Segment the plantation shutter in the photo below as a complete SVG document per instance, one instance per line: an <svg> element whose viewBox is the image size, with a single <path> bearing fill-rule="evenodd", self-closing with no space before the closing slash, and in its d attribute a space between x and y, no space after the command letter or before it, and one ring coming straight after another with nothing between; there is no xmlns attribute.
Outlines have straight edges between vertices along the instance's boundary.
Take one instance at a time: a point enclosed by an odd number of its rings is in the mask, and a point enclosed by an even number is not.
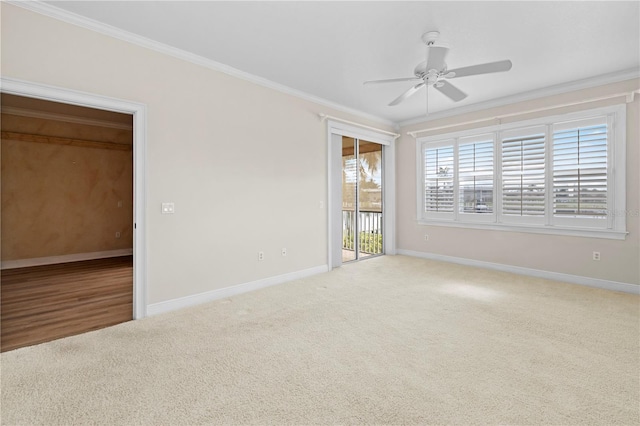
<svg viewBox="0 0 640 426"><path fill-rule="evenodd" d="M545 213L545 133L543 128L538 128L517 136L508 136L502 140L502 151L501 155L502 167L502 215L514 216L543 217Z"/></svg>
<svg viewBox="0 0 640 426"><path fill-rule="evenodd" d="M454 148L452 144L450 145L435 147L428 147L424 149L424 175L425 179L424 186L425 193L424 204L424 212L453 212L454 190Z"/></svg>
<svg viewBox="0 0 640 426"><path fill-rule="evenodd" d="M554 126L553 141L553 210L554 216L563 217L583 217L606 218L608 189L607 172L607 148L608 140L607 117L601 117L572 123L565 123Z"/></svg>
<svg viewBox="0 0 640 426"><path fill-rule="evenodd" d="M419 223L425 225L431 224L486 229L505 229L527 232L618 239L626 239L626 219L628 212L626 202L626 104L611 106L474 129L470 129L416 139L417 157L417 215Z"/></svg>
<svg viewBox="0 0 640 426"><path fill-rule="evenodd" d="M493 191L494 149L493 150L494 141L492 135L489 140L485 140L468 143L460 142L458 153L458 177L459 199L459 211L462 213L489 213L493 212Z"/></svg>

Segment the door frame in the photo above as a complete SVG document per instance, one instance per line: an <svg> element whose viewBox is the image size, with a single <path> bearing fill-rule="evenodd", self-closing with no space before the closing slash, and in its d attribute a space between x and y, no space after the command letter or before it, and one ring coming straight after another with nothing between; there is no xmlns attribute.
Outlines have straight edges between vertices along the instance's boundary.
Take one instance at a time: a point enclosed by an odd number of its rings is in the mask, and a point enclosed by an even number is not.
<svg viewBox="0 0 640 426"><path fill-rule="evenodd" d="M333 235L333 228L335 220L333 212L336 203L332 180L332 173L337 166L334 162L333 157L337 148L342 153L342 144L338 147L332 142L334 136L345 136L377 143L382 145L383 153L383 171L382 175L383 191L383 247L385 255L396 255L396 228L395 223L396 211L395 206L396 202L395 195L395 146L396 136L362 128L350 124L328 119L327 124L328 165L327 170L327 239L328 243L327 258L327 263L329 271L339 265L334 260L334 251L333 246L337 237Z"/></svg>
<svg viewBox="0 0 640 426"><path fill-rule="evenodd" d="M133 319L140 319L146 316L147 285L146 278L146 187L146 125L147 108L145 104L64 88L5 77L0 77L0 92L15 95L86 107L128 114L133 115L133 187L134 191L133 210L134 231L133 236L133 257L134 265L133 288Z"/></svg>

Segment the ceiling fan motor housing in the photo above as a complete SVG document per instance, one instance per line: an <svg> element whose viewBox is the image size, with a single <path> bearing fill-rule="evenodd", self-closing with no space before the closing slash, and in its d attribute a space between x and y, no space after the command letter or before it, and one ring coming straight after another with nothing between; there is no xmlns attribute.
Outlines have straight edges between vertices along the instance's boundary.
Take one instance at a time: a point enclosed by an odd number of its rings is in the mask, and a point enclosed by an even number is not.
<svg viewBox="0 0 640 426"><path fill-rule="evenodd" d="M432 69L427 71L426 68L426 62L422 62L415 68L414 73L416 77L422 79L426 83L432 85L439 81L441 78L445 77L446 72L446 67L442 70L436 70Z"/></svg>
<svg viewBox="0 0 640 426"><path fill-rule="evenodd" d="M422 40L425 44L430 45L435 43L435 42L438 38L440 34L438 31L431 31L424 33L422 36Z"/></svg>

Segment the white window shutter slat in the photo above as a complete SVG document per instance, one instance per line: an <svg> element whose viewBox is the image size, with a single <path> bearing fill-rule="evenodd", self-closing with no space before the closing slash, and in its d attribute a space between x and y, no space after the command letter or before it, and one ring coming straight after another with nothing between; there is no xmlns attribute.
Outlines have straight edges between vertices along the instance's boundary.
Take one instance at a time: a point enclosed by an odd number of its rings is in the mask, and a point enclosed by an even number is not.
<svg viewBox="0 0 640 426"><path fill-rule="evenodd" d="M607 211L607 123L604 116L600 122L596 123L593 119L583 125L576 123L574 127L568 128L564 127L553 132L553 213L555 217L578 217L605 218Z"/></svg>
<svg viewBox="0 0 640 426"><path fill-rule="evenodd" d="M458 206L460 213L473 213L484 214L493 212L493 190L494 168L493 160L494 152L494 141L491 139L486 141L481 141L469 143L460 143L458 153L458 175L459 201Z"/></svg>
<svg viewBox="0 0 640 426"><path fill-rule="evenodd" d="M544 216L545 212L545 135L541 133L509 138L502 141L502 214L509 216Z"/></svg>
<svg viewBox="0 0 640 426"><path fill-rule="evenodd" d="M454 170L454 150L453 145L424 149L424 188L425 192L424 207L424 212L453 212L454 190L453 182Z"/></svg>

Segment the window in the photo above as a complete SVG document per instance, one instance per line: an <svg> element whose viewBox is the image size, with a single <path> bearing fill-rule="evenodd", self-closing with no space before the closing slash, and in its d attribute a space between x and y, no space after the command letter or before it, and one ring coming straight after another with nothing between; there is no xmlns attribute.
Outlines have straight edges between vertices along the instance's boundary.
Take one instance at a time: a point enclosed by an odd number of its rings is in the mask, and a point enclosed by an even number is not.
<svg viewBox="0 0 640 426"><path fill-rule="evenodd" d="M575 235L624 239L626 234L625 215L616 213L625 210L625 192L624 171L626 106L620 105L575 113L449 134L437 137L420 138L417 142L420 161L418 215L419 223Z"/></svg>
<svg viewBox="0 0 640 426"><path fill-rule="evenodd" d="M501 136L502 194L502 213L505 222L532 223L544 224L545 211L545 149L546 139L545 135L546 129L542 125L534 128L520 129L504 132Z"/></svg>
<svg viewBox="0 0 640 426"><path fill-rule="evenodd" d="M458 212L462 215L469 215L469 220L480 220L480 216L490 219L487 215L493 213L494 209L493 197L494 169L494 135L482 135L477 137L461 138L458 147Z"/></svg>
<svg viewBox="0 0 640 426"><path fill-rule="evenodd" d="M424 210L428 212L443 213L452 213L454 205L454 189L453 184L454 162L454 156L453 145L445 144L424 149Z"/></svg>
<svg viewBox="0 0 640 426"><path fill-rule="evenodd" d="M578 218L591 218L600 219L603 223L607 213L607 185L608 181L607 160L608 132L606 116L594 119L571 123L564 123L554 126L553 143L553 213L555 217Z"/></svg>

